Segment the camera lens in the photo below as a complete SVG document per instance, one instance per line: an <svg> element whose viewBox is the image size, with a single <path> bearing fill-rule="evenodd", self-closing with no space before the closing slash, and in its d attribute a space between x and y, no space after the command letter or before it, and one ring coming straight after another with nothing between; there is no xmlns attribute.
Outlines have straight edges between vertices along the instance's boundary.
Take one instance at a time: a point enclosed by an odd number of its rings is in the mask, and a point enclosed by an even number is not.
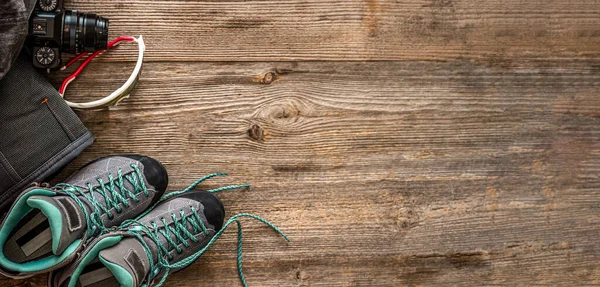
<svg viewBox="0 0 600 287"><path fill-rule="evenodd" d="M67 53L78 54L82 52L94 52L94 51L107 49L108 39L108 19L89 13L80 13L75 10L66 10L64 14L62 37L62 50Z"/></svg>

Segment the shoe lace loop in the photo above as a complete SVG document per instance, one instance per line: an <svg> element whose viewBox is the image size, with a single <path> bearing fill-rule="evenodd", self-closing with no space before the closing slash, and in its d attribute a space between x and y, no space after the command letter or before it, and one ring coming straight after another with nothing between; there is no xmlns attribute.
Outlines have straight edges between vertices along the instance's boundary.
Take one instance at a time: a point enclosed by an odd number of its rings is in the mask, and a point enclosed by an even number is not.
<svg viewBox="0 0 600 287"><path fill-rule="evenodd" d="M173 249L180 253L183 251L178 242L186 248L189 248L189 241L198 242L198 240L195 236L201 232L208 236L210 234L197 210L192 207L190 215L186 215L184 211L180 210L178 219L175 213L170 214L174 222L170 225L164 218L161 218L162 226L158 226L154 221L149 226L139 221L144 214L132 220L128 220L122 224L122 227L129 227L128 232L134 235L143 246L148 257L151 271L146 280L146 284L141 286L148 287L161 272L164 271L162 279L152 287L159 287L163 284L171 269L178 269L186 267L190 265L202 255L219 239L228 226L235 222L237 224L238 236L238 247L237 262L238 274L243 286L248 287L242 269L242 226L239 219L243 217L251 218L263 223L275 231L289 242L289 238L277 227L268 221L256 215L245 213L241 213L231 217L202 249L173 264L168 262L174 258L170 253ZM181 191L172 192L164 196L157 204L176 195L189 191L196 187L201 182L211 177L227 175L222 173L220 174L210 174L200 179L189 187ZM157 246L158 253L157 263L155 264L153 258L151 249L143 238L145 236L148 238ZM207 191L213 193L225 190L247 187L250 185L231 185L209 190ZM168 247L161 243L159 235L163 236L167 242ZM175 239L170 236L173 234Z"/></svg>
<svg viewBox="0 0 600 287"><path fill-rule="evenodd" d="M123 209L130 207L129 199L139 202L138 194L142 193L146 198L149 194L139 167L135 164L131 164L132 172L124 175L121 169L118 170L116 179L112 174L108 174L108 182L105 183L101 178L97 178L98 186L94 186L90 183L86 184L88 190L82 190L77 186L71 184L63 183L57 184L56 187L69 196L79 205L84 214L86 220L88 231L88 237L99 231L102 233L107 232L109 229L105 227L101 215L106 214L109 219L114 218L114 214L110 210L114 208L117 213L121 213ZM78 196L83 196L92 207L93 211L89 212L85 204ZM130 190L125 187L125 181L129 182L134 190ZM104 200L104 204L97 199L95 194L99 194Z"/></svg>
<svg viewBox="0 0 600 287"><path fill-rule="evenodd" d="M168 246L166 247L162 244L157 244L160 249L172 260L172 256L169 251L174 249L179 253L183 252L183 249L178 246L181 244L186 248L190 247L188 240L198 243L198 239L195 236L201 232L208 236L209 233L200 216L194 207L191 207L191 215L187 216L183 210L180 210L180 219L177 218L176 214L172 213L171 217L173 221L173 226L168 224L165 218L160 218L163 224L160 228L155 222L151 222L153 233L153 238L158 239L160 233L167 241ZM188 230L188 222L190 225L192 230ZM175 240L171 237L171 233L175 236Z"/></svg>

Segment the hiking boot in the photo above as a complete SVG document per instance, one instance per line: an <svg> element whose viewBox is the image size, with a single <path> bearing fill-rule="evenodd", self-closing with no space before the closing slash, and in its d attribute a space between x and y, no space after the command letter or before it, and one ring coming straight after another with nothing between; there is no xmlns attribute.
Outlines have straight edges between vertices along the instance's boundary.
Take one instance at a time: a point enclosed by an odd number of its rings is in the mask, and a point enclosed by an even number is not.
<svg viewBox="0 0 600 287"><path fill-rule="evenodd" d="M191 187L181 192L170 193L164 197L170 197L137 219L124 222L119 230L110 232L94 240L78 260L66 267L50 274L48 285L59 287L118 287L161 286L168 275L187 267L200 257L221 235L227 226L233 222L239 223L238 218L244 216L255 218L269 225L285 237L277 228L262 218L248 214L236 215L224 224L224 209L220 200L213 194L215 192L244 186L228 186L208 191L189 191ZM239 263L240 277L245 286L245 281L241 272L241 256ZM239 240L241 249L241 232Z"/></svg>
<svg viewBox="0 0 600 287"><path fill-rule="evenodd" d="M94 237L102 235L126 220L136 217L159 200L165 192L168 182L166 169L155 159L138 155L122 155L102 158L89 163L74 174L63 183L58 184L54 187L45 186L33 186L25 190L12 205L0 228L0 273L12 278L23 278L56 269L73 261L79 252L84 249L87 241Z"/></svg>

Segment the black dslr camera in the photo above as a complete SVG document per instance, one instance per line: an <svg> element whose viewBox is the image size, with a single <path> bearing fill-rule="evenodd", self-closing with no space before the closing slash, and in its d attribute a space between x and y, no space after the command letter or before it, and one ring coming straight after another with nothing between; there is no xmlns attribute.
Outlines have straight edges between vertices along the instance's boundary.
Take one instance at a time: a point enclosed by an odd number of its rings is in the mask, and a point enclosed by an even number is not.
<svg viewBox="0 0 600 287"><path fill-rule="evenodd" d="M38 68L51 69L56 69L60 67L61 61L61 52L73 54L78 54L84 52L93 52L107 49L108 39L108 20L95 14L86 13L82 13L75 10L65 10L63 6L63 0L38 0L31 16L29 28L29 40L32 47L33 61L33 65Z"/></svg>

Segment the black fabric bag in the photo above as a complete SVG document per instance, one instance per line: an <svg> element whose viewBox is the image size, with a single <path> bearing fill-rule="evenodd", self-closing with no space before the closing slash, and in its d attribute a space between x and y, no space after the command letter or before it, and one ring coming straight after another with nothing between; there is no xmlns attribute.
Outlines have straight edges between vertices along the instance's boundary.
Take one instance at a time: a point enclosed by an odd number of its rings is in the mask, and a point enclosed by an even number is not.
<svg viewBox="0 0 600 287"><path fill-rule="evenodd" d="M67 105L52 85L33 68L31 55L19 54L27 33L29 17L37 0L0 0L0 216L5 213L22 190L33 182L40 182L59 171L95 140L76 115Z"/></svg>
<svg viewBox="0 0 600 287"><path fill-rule="evenodd" d="M93 143L94 139L91 134L61 97L53 86L32 67L30 58L22 54L13 65L11 69L0 82L0 214L7 210L23 188L34 182L39 182L58 171L77 156L84 149Z"/></svg>
<svg viewBox="0 0 600 287"><path fill-rule="evenodd" d="M0 0L0 79L2 79L6 74L19 54L28 32L28 22L37 0Z"/></svg>

